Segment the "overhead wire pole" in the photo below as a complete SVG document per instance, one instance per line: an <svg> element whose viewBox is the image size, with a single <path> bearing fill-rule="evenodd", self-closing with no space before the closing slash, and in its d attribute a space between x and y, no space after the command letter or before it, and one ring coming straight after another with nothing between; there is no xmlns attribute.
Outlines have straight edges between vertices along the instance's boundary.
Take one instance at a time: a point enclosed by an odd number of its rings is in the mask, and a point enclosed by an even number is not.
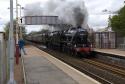
<svg viewBox="0 0 125 84"><path fill-rule="evenodd" d="M13 0L10 0L10 22L9 35L9 48L8 46L9 50L9 54L8 52L9 58L9 60L10 64L9 62L10 66L9 79L8 84L16 84L15 80L14 79L14 51L15 49L14 44L14 40L13 27Z"/></svg>

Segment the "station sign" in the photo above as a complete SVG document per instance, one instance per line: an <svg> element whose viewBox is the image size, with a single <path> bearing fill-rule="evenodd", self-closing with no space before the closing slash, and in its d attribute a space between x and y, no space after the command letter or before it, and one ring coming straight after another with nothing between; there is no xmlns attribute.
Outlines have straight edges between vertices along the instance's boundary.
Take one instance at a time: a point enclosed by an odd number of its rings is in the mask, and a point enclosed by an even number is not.
<svg viewBox="0 0 125 84"><path fill-rule="evenodd" d="M62 23L61 22L58 18L58 16L25 16L23 19L24 23L22 24L29 25L54 25Z"/></svg>

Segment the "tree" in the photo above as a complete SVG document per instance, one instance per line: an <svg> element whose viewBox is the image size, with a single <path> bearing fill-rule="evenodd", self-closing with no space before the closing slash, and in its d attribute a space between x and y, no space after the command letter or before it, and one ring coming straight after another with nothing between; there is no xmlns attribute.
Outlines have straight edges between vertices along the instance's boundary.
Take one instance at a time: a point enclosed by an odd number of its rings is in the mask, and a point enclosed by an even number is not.
<svg viewBox="0 0 125 84"><path fill-rule="evenodd" d="M28 35L34 35L39 33L35 31L31 31Z"/></svg>
<svg viewBox="0 0 125 84"><path fill-rule="evenodd" d="M9 22L5 25L4 29L6 38L7 40L9 36L9 34L10 22ZM23 36L25 36L27 31L26 30L24 26L20 27L22 28L22 32ZM14 32L13 32L15 36L16 30L16 20L13 21L14 25L14 30L13 28Z"/></svg>
<svg viewBox="0 0 125 84"><path fill-rule="evenodd" d="M9 37L9 34L10 22L8 22L5 26L4 28L6 39L10 38ZM14 25L14 30L13 28L15 34L16 26L16 20L13 21Z"/></svg>
<svg viewBox="0 0 125 84"><path fill-rule="evenodd" d="M50 33L51 32L47 29L42 29L39 31L33 31L28 34L29 35L33 36L31 35L33 35L46 33Z"/></svg>
<svg viewBox="0 0 125 84"><path fill-rule="evenodd" d="M39 32L44 33L48 33L51 32L47 29L43 29Z"/></svg>
<svg viewBox="0 0 125 84"><path fill-rule="evenodd" d="M120 36L125 36L125 6L119 10L118 15L116 15L111 18L110 19L110 23L113 31L117 32Z"/></svg>
<svg viewBox="0 0 125 84"><path fill-rule="evenodd" d="M22 36L23 38L26 37L27 33L26 35L27 31L25 27L26 26L20 26L20 27L22 30Z"/></svg>

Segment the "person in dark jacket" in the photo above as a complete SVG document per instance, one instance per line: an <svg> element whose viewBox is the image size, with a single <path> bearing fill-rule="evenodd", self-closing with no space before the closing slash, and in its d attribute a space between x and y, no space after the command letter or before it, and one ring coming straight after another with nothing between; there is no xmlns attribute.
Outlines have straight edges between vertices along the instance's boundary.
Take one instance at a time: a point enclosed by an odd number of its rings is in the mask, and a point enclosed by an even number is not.
<svg viewBox="0 0 125 84"><path fill-rule="evenodd" d="M25 56L26 54L24 47L25 43L23 39L20 39L18 42L20 50L20 53L22 49L23 52Z"/></svg>

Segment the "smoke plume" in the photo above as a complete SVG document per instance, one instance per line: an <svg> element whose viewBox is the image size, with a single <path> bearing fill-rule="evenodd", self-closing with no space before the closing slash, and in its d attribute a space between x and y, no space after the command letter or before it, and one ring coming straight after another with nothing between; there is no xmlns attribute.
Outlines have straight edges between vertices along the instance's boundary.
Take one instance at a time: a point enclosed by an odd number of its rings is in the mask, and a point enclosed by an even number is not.
<svg viewBox="0 0 125 84"><path fill-rule="evenodd" d="M39 2L36 3L28 4L25 6L24 15L27 16L38 16L43 15L43 8L41 7L41 3Z"/></svg>
<svg viewBox="0 0 125 84"><path fill-rule="evenodd" d="M87 25L88 13L83 0L48 0L50 1L46 2L46 4L39 3L31 4L27 5L26 8L31 10L29 11L26 10L25 12L25 15L54 15L58 16L60 20L67 24L70 24L74 26L81 26L85 28L87 27Z"/></svg>

